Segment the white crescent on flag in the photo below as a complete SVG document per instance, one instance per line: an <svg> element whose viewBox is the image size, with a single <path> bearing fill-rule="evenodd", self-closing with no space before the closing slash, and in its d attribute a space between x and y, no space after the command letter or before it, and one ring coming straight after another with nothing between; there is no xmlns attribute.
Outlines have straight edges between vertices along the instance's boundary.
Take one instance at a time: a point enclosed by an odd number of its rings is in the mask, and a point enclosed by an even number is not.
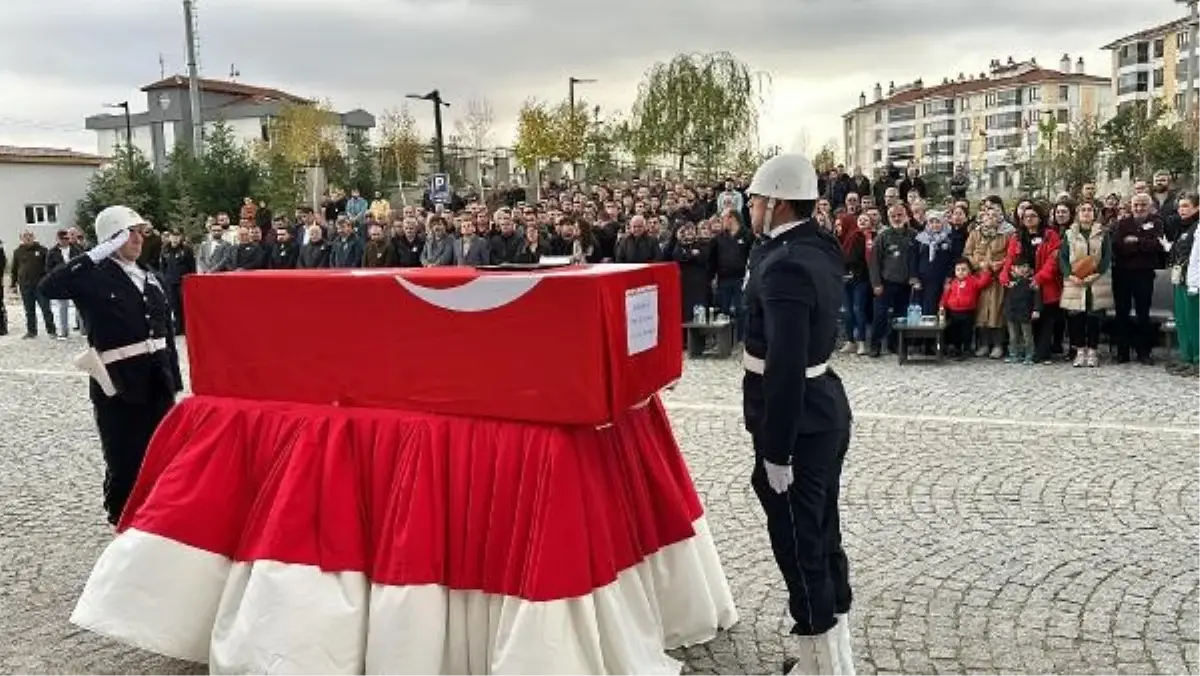
<svg viewBox="0 0 1200 676"><path fill-rule="evenodd" d="M535 275L505 275L503 276L482 276L456 287L437 289L420 286L400 276L395 277L399 284L415 296L430 304L443 309L460 312L481 312L496 309L512 303L533 289L539 282L541 278Z"/></svg>

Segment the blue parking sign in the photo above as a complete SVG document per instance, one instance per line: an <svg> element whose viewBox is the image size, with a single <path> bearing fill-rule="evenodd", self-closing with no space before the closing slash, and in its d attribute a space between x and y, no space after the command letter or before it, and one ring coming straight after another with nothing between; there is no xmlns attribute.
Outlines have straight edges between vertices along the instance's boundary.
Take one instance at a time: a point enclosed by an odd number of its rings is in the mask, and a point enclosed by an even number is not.
<svg viewBox="0 0 1200 676"><path fill-rule="evenodd" d="M450 189L449 174L439 173L431 175L429 187L430 200L436 204L448 204L450 201Z"/></svg>

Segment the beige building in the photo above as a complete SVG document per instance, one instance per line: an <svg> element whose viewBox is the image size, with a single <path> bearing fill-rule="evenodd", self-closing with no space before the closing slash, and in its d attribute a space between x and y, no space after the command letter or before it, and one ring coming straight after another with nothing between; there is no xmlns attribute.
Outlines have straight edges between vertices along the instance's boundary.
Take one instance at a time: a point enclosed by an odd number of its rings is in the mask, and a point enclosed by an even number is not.
<svg viewBox="0 0 1200 676"><path fill-rule="evenodd" d="M921 79L906 85L875 86L872 99L860 94L859 106L844 115L843 143L846 167L859 167L868 175L891 164L904 166L915 164L925 173L951 174L956 165L963 165L983 186L1000 187L1011 180L1011 163L1019 162L1047 139L1039 139L1038 122L1053 118L1065 132L1065 126L1090 116L1099 119L1110 104L1112 93L1110 79L1086 74L1083 59L1073 62L1064 54L1057 69L1042 68L1034 59L1023 62L993 60L987 72L944 79L940 84L926 85Z"/></svg>
<svg viewBox="0 0 1200 676"><path fill-rule="evenodd" d="M1118 108L1139 101L1150 101L1161 99L1176 111L1184 109L1188 76L1187 58L1193 36L1186 17L1123 37L1104 46L1112 55L1112 94ZM1195 79L1200 83L1200 71Z"/></svg>

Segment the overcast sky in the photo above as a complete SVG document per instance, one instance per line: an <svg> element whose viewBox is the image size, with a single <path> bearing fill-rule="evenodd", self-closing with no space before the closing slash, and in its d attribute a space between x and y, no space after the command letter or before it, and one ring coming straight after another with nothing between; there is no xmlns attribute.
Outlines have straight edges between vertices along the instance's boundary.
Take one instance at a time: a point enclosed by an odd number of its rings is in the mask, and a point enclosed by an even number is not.
<svg viewBox="0 0 1200 676"><path fill-rule="evenodd" d="M598 79L596 84L579 85L578 96L602 107L602 116L628 111L645 69L682 51L731 51L755 70L771 74L761 124L761 142L795 150L805 137L812 150L840 134L840 116L877 82L940 81L944 76L983 71L991 58L1034 58L1052 68L1065 52L1086 58L1088 73L1110 76L1109 54L1098 49L1110 40L1175 18L1185 10L1168 0L603 0L197 0L203 76L225 79L235 63L242 82L279 88L305 97L330 98L338 109L362 108L377 114L402 102L404 94L438 87L453 106L448 112L451 120L471 97L487 98L497 114L493 143L510 144L520 103L529 96L556 101L566 97L568 76ZM159 78L161 53L168 74L185 73L182 3L178 0L6 0L0 25L0 144L45 145L96 151L95 136L83 130L83 117L102 112L103 102L130 100L136 112L147 108L140 87ZM412 109L424 130L432 130L431 112L423 103Z"/></svg>

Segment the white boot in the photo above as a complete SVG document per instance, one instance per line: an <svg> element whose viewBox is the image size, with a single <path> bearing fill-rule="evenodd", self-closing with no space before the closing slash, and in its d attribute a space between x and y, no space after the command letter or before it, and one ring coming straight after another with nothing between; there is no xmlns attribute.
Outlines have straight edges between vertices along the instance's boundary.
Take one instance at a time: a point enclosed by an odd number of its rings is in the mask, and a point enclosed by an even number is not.
<svg viewBox="0 0 1200 676"><path fill-rule="evenodd" d="M848 614L840 614L835 616L837 619L837 624L832 632L836 635L838 655L841 670L840 673L846 676L855 676L855 672L852 654L852 637L849 626L848 618Z"/></svg>
<svg viewBox="0 0 1200 676"><path fill-rule="evenodd" d="M838 646L837 627L823 634L814 636L797 636L797 646L796 661L788 673L808 676L825 675L840 676L847 673L842 666Z"/></svg>

